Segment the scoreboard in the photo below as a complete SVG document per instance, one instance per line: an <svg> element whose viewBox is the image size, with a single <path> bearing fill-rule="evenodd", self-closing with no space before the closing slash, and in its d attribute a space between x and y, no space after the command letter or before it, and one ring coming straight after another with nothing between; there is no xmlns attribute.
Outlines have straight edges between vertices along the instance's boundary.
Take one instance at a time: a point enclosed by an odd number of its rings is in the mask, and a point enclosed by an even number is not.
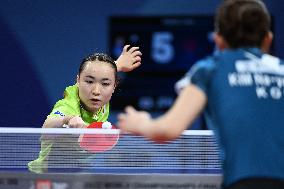
<svg viewBox="0 0 284 189"><path fill-rule="evenodd" d="M172 104L176 96L174 89L174 85L188 70L196 61L210 54L214 49L213 37L214 23L214 17L209 15L197 16L189 16L116 16L110 17L109 24L109 53L113 58L117 58L120 54L124 45L129 44L133 46L139 46L142 53L142 65L134 71L120 74L120 83L116 92L112 105L112 110L121 110L127 105L132 105L141 110L160 112L167 110Z"/></svg>

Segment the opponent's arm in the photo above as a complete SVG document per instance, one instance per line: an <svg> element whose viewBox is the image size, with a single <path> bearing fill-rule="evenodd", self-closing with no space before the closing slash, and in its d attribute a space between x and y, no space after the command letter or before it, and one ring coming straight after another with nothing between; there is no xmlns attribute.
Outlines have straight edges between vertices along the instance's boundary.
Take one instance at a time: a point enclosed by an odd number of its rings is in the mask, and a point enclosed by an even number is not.
<svg viewBox="0 0 284 189"><path fill-rule="evenodd" d="M189 85L183 89L173 105L166 114L163 115L156 119L152 119L149 113L145 112L140 112L131 107L127 107L125 113L119 114L118 119L119 120L118 125L122 130L136 134L144 136L153 140L160 141L165 141L177 138L186 129L189 124L190 126L198 116L203 109L207 101L207 99L203 91L194 85Z"/></svg>

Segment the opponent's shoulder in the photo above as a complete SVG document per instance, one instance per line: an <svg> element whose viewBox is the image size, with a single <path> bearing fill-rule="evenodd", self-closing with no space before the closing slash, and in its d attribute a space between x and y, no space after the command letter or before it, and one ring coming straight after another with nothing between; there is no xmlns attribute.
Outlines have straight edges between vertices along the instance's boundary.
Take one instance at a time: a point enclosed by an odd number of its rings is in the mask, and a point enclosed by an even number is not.
<svg viewBox="0 0 284 189"><path fill-rule="evenodd" d="M205 89L208 82L211 78L216 66L214 58L214 56L209 56L196 62L185 75L185 76L180 79L175 85L175 89L178 94L185 86L186 86L190 84L198 85L200 88Z"/></svg>
<svg viewBox="0 0 284 189"><path fill-rule="evenodd" d="M196 62L186 74L187 77L192 78L192 77L205 78L209 77L213 73L217 66L217 61L218 57L213 55L214 56L209 56Z"/></svg>

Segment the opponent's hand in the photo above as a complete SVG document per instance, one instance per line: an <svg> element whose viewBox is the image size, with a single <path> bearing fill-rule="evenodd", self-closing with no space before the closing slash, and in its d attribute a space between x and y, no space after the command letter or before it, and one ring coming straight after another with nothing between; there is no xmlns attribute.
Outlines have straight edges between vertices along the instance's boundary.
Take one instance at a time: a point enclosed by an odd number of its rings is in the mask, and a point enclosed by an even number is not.
<svg viewBox="0 0 284 189"><path fill-rule="evenodd" d="M141 58L142 54L139 50L139 47L131 47L129 50L130 45L125 45L121 54L117 60L116 61L117 68L120 73L120 71L124 72L128 72L131 71L135 69L141 65Z"/></svg>
<svg viewBox="0 0 284 189"><path fill-rule="evenodd" d="M118 121L117 126L123 131L129 132L140 135L145 135L150 126L151 118L150 114L144 111L138 111L133 108L134 107L129 106L125 108L125 113L120 113L118 116Z"/></svg>
<svg viewBox="0 0 284 189"><path fill-rule="evenodd" d="M85 128L87 126L85 122L84 122L80 116L75 116L73 117L69 120L67 124L69 127L70 128Z"/></svg>

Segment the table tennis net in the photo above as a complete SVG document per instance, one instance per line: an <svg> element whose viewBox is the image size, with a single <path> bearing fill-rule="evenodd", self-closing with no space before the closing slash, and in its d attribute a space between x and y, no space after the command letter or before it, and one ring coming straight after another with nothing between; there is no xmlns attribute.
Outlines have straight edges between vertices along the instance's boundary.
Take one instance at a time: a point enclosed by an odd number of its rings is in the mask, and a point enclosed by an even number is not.
<svg viewBox="0 0 284 189"><path fill-rule="evenodd" d="M37 163L33 163L33 170L41 170L37 172L75 171L86 172L107 172L111 171L124 172L155 172L155 171L171 173L199 173L204 171L211 173L220 173L221 166L218 148L212 132L208 130L188 130L183 132L183 135L177 139L164 143L156 143L143 137L129 134L122 134L113 148L104 152L92 153L81 148L77 140L81 134L103 134L106 136L119 133L119 130L96 129L64 129L60 128L56 129L28 128L0 128L0 170L11 170L28 169L28 164L39 157L39 152L44 155L44 161L37 160Z"/></svg>

